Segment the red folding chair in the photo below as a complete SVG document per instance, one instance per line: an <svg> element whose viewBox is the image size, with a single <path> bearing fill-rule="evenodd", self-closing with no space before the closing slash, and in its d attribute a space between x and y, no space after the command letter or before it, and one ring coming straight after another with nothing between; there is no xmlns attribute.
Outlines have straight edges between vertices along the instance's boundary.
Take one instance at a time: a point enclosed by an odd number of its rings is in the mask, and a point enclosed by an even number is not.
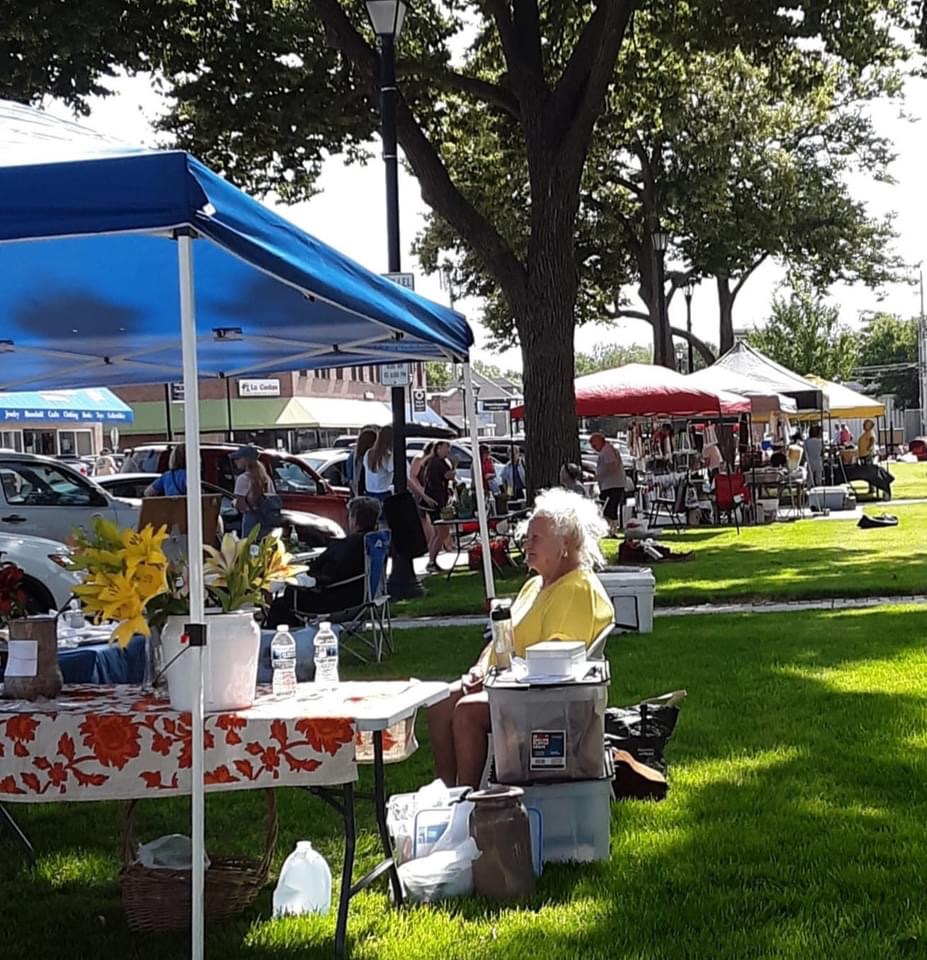
<svg viewBox="0 0 927 960"><path fill-rule="evenodd" d="M714 480L715 506L718 522L726 521L734 524L739 535L740 520L737 513L751 504L751 492L745 481L744 473L737 472L732 474L718 473Z"/></svg>

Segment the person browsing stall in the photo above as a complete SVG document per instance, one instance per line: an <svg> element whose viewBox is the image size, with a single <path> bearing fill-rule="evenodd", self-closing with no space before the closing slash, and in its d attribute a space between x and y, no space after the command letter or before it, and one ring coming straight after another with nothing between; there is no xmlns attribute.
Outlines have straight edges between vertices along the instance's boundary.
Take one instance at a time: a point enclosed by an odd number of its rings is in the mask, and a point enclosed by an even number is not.
<svg viewBox="0 0 927 960"><path fill-rule="evenodd" d="M617 449L605 439L602 433L593 433L590 437L590 446L597 452L596 475L600 493L600 501L603 505L603 513L608 523L610 536L615 536L621 525L620 515L626 496L626 476L622 459Z"/></svg>
<svg viewBox="0 0 927 960"><path fill-rule="evenodd" d="M144 493L144 498L161 497L186 496L187 491L187 478L185 460L185 448L182 444L172 447L168 464L169 468L148 486Z"/></svg>
<svg viewBox="0 0 927 960"><path fill-rule="evenodd" d="M528 645L549 640L580 640L588 646L615 620L610 598L592 568L602 560L597 541L607 531L594 503L572 492L555 488L539 494L528 523L525 544L527 564L536 574L522 588L512 606L515 657L524 657ZM482 688L482 680L494 662L491 646L487 646L467 675L451 687L451 697L429 709L427 718L436 774L448 785L478 786L486 760L490 718L488 699Z"/></svg>
<svg viewBox="0 0 927 960"><path fill-rule="evenodd" d="M254 446L246 445L239 448L232 456L233 463L239 472L234 484L234 499L236 508L242 517L241 537L247 537L256 525L261 528L258 537L262 538L272 531L279 522L279 499L276 494L276 489L264 465L260 462L258 450Z"/></svg>
<svg viewBox="0 0 927 960"><path fill-rule="evenodd" d="M438 553L446 549L451 532L449 527L436 525L441 518L441 512L450 502L451 483L455 475L455 470L449 459L450 447L448 441L437 441L421 469L420 476L427 505L425 509L432 524L432 534L429 543L429 559L426 570L430 573L438 572L437 559Z"/></svg>
<svg viewBox="0 0 927 960"><path fill-rule="evenodd" d="M863 424L863 430L857 442L857 455L860 463L872 463L876 453L876 439L874 434L875 422L870 419L866 419Z"/></svg>
<svg viewBox="0 0 927 960"><path fill-rule="evenodd" d="M519 447L513 447L510 461L503 467L500 480L512 500L520 500L525 496L526 488L526 479L525 468Z"/></svg>
<svg viewBox="0 0 927 960"><path fill-rule="evenodd" d="M381 427L373 444L364 455L363 461L367 495L374 498L382 503L393 491L393 430L391 424Z"/></svg>

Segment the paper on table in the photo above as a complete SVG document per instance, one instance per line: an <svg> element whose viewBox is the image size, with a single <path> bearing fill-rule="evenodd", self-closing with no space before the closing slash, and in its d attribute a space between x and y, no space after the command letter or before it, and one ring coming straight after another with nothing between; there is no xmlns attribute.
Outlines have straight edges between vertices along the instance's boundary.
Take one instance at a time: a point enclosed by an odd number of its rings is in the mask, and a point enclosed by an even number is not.
<svg viewBox="0 0 927 960"><path fill-rule="evenodd" d="M32 678L37 677L38 644L37 640L10 640L8 644L8 660L5 672L5 677Z"/></svg>

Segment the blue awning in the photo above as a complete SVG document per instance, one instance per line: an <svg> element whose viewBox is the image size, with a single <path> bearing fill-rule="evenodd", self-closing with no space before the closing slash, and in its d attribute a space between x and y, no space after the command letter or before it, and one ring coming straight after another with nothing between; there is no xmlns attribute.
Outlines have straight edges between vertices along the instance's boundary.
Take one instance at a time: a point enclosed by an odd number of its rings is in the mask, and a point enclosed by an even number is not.
<svg viewBox="0 0 927 960"><path fill-rule="evenodd" d="M176 232L192 230L199 370L202 377L239 376L282 370L435 359L465 359L474 338L463 317L359 266L249 197L185 152L143 150L121 144L14 103L0 103L0 389L77 387L178 381L182 377Z"/></svg>
<svg viewBox="0 0 927 960"><path fill-rule="evenodd" d="M104 388L90 388L78 390L54 390L13 393L0 393L0 423L13 424L25 422L45 422L56 425L72 425L82 423L131 423L134 418L133 410L109 390Z"/></svg>

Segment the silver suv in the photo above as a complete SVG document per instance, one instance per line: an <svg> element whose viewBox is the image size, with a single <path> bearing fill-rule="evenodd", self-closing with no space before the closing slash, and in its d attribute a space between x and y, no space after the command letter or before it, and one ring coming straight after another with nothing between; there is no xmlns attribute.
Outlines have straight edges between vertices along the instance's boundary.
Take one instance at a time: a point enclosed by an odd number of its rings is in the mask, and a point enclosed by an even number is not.
<svg viewBox="0 0 927 960"><path fill-rule="evenodd" d="M94 516L102 516L124 527L135 527L138 519L138 506L110 495L91 479L83 476L76 470L52 458L3 451L0 455L0 532L38 536L64 543L77 526L89 530Z"/></svg>

